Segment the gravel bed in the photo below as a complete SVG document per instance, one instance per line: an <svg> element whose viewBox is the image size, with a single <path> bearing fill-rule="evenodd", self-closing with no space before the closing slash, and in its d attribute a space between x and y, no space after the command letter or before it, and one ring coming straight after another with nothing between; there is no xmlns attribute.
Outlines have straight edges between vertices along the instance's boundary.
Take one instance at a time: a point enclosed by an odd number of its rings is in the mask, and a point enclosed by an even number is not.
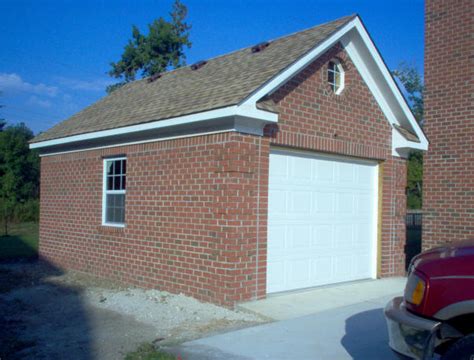
<svg viewBox="0 0 474 360"><path fill-rule="evenodd" d="M109 360L122 359L126 354L145 342L157 345L175 345L181 342L235 329L259 324L268 321L257 315L228 309L208 303L204 303L188 296L172 294L162 291L133 288L78 272L70 271L66 272L38 262L0 264L0 329L9 336L0 340L0 358L33 358L38 359L67 358L72 352L78 360L102 359Z"/></svg>
<svg viewBox="0 0 474 360"><path fill-rule="evenodd" d="M164 291L154 290L146 290L134 288L120 291L114 290L106 290L94 289L87 292L87 299L98 307L118 312L122 314L133 316L138 321L154 324L158 325L161 329L170 329L188 322L206 322L218 320L253 322L262 321L262 318L255 315L239 311L235 311L208 303L204 303L182 294L176 295Z"/></svg>

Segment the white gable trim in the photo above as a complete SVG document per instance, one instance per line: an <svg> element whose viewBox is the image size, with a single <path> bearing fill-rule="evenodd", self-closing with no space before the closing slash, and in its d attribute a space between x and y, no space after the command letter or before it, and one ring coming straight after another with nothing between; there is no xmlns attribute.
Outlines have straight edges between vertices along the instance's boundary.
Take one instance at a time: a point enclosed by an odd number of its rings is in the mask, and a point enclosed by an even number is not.
<svg viewBox="0 0 474 360"><path fill-rule="evenodd" d="M338 42L342 44L372 93L391 125L396 124L410 128L420 138L420 143L409 141L398 134L392 135L392 155L405 157L408 149L428 150L428 141L413 115L399 89L367 32L359 17L356 17L292 65L258 89L240 104L250 106L266 95L270 94L275 91L282 85L320 56ZM372 61L372 66L367 64ZM396 130L391 132L398 133Z"/></svg>
<svg viewBox="0 0 474 360"><path fill-rule="evenodd" d="M257 90L241 102L241 105L254 104L266 95L270 94L273 92L299 72L339 41L341 37L354 28L354 18L340 29L306 54L297 61L288 67Z"/></svg>

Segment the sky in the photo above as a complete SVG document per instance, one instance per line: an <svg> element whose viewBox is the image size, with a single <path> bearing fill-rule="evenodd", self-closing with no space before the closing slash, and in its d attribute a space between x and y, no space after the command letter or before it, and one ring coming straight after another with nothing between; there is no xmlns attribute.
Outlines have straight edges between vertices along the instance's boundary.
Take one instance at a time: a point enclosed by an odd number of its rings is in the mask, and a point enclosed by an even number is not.
<svg viewBox="0 0 474 360"><path fill-rule="evenodd" d="M172 5L173 0L81 0L77 1L61 0L0 0L0 106L0 118L5 118L9 124L24 122L36 133L44 131L105 96L105 87L117 81L107 75L112 61L119 61L124 46L131 36L131 26L136 25L145 33L148 24L160 16L167 18ZM188 64L279 37L354 13L359 14L390 69L394 69L402 62L406 62L423 71L423 0L334 0L330 1L308 0L182 0L189 10L188 22L193 26L190 32L192 47L186 51Z"/></svg>

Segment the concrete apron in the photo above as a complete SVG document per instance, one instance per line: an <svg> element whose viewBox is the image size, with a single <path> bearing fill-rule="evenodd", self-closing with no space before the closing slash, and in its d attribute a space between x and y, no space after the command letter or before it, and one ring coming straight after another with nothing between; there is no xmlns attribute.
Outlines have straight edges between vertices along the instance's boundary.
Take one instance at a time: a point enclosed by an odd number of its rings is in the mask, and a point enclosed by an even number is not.
<svg viewBox="0 0 474 360"><path fill-rule="evenodd" d="M288 292L270 295L265 299L243 303L236 306L240 310L256 313L274 320L286 320L355 304L366 302L376 301L381 298L392 296L398 296L402 294L405 286L406 278L402 277L395 277L373 280L367 280L320 287L292 292Z"/></svg>

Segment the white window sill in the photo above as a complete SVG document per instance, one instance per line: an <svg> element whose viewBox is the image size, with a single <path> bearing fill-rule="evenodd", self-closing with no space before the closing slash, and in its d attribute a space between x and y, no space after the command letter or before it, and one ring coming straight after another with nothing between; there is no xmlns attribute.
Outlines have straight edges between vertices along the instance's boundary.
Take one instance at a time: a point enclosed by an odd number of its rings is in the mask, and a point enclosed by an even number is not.
<svg viewBox="0 0 474 360"><path fill-rule="evenodd" d="M102 226L109 227L121 228L125 228L125 224L108 223L102 223Z"/></svg>

